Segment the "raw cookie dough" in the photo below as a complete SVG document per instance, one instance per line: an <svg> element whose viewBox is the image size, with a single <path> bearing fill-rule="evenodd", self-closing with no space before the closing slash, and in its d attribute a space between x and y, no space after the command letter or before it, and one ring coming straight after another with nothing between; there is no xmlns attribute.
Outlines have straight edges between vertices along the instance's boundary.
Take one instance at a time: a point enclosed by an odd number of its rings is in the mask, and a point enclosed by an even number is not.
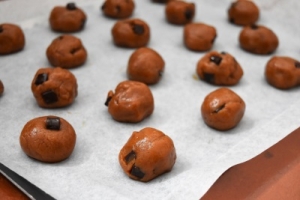
<svg viewBox="0 0 300 200"><path fill-rule="evenodd" d="M300 62L290 57L278 56L274 56L267 62L265 70L265 77L268 83L273 86L279 89L289 89L298 86L300 83Z"/></svg>
<svg viewBox="0 0 300 200"><path fill-rule="evenodd" d="M72 104L75 99L77 95L77 82L75 76L68 70L63 69L58 67L59 68L42 68L37 71L34 77L31 85L31 89L36 100L39 106L45 108L55 108L64 107Z"/></svg>
<svg viewBox="0 0 300 200"><path fill-rule="evenodd" d="M187 48L194 51L206 51L212 48L212 47L217 36L217 34L216 29L212 26L202 23L190 23L184 26L184 43Z"/></svg>
<svg viewBox="0 0 300 200"><path fill-rule="evenodd" d="M257 54L270 54L274 52L278 46L279 44L278 38L274 32L268 28L264 26L258 25L250 25L252 26L248 26L244 27L240 33L239 38L240 47L246 51Z"/></svg>
<svg viewBox="0 0 300 200"><path fill-rule="evenodd" d="M120 164L124 171L130 178L141 181L145 182L149 181L162 174L170 171L175 163L176 159L176 153L174 145L172 139L166 135L162 132L156 129L147 127L143 129L138 132L134 132L127 142L121 150L119 154L119 160Z"/></svg>
<svg viewBox="0 0 300 200"><path fill-rule="evenodd" d="M0 96L3 94L4 90L4 86L1 80L0 81Z"/></svg>
<svg viewBox="0 0 300 200"><path fill-rule="evenodd" d="M147 117L151 115L154 109L154 101L152 93L148 86L143 83L135 81L123 81L116 86L115 93L112 91L108 91L107 101L106 99L105 105L108 106L108 112L110 113L114 120L121 122L127 122L136 123L141 121Z"/></svg>
<svg viewBox="0 0 300 200"><path fill-rule="evenodd" d="M169 23L179 25L183 25L191 22L193 19L195 15L195 5L196 4L183 1L171 1L166 4L165 12L166 18Z"/></svg>
<svg viewBox="0 0 300 200"><path fill-rule="evenodd" d="M0 55L9 54L16 52L17 52L23 49L25 45L25 38L24 34L22 30L19 26L13 24L3 23L5 24L0 24Z"/></svg>
<svg viewBox="0 0 300 200"><path fill-rule="evenodd" d="M237 84L242 77L243 75L243 71L241 67L234 57L228 53L224 52L220 53L216 51L212 51L204 55L198 62L196 71L199 78L202 80L211 84L218 85L226 85L228 86Z"/></svg>
<svg viewBox="0 0 300 200"><path fill-rule="evenodd" d="M131 16L135 7L135 4L133 0L105 0L105 1L101 7L101 9L105 16L113 18L127 18Z"/></svg>
<svg viewBox="0 0 300 200"><path fill-rule="evenodd" d="M242 26L255 24L259 18L259 9L253 1L245 0L238 0L234 2L233 2L228 10L228 18L231 23L238 25L242 25Z"/></svg>
<svg viewBox="0 0 300 200"><path fill-rule="evenodd" d="M209 126L217 130L223 131L231 129L235 127L239 123L243 116L245 111L245 104L242 98L235 93L231 90L227 88L219 88L206 96L201 106L201 112L204 122Z"/></svg>
<svg viewBox="0 0 300 200"><path fill-rule="evenodd" d="M0 195L1 199L6 200L30 200L30 198L24 194L21 190L8 180L5 176L0 173Z"/></svg>
<svg viewBox="0 0 300 200"><path fill-rule="evenodd" d="M59 32L63 32L67 33L68 32L76 32L81 30L84 28L87 17L86 16L82 9L78 8L75 3L68 3L65 7L61 6L57 6L53 8L50 14L49 20L52 30Z"/></svg>
<svg viewBox="0 0 300 200"><path fill-rule="evenodd" d="M51 64L52 66L57 67L68 68L72 68L80 66L84 64L87 58L87 52L81 41L81 40L74 36L70 35L62 35L53 40L52 42L47 49L46 53L48 60Z"/></svg>
<svg viewBox="0 0 300 200"><path fill-rule="evenodd" d="M142 20L138 19L129 19L127 20L122 20L115 23L111 31L114 43L116 45L121 47L136 48L142 47L147 45L150 39L150 29L147 23Z"/></svg>
<svg viewBox="0 0 300 200"><path fill-rule="evenodd" d="M23 150L28 156L40 161L45 162L53 163L54 162L59 162L69 157L73 151L76 141L76 134L72 126L67 121L62 118L55 116L44 116L33 119L26 123L20 135L20 144Z"/></svg>
<svg viewBox="0 0 300 200"><path fill-rule="evenodd" d="M127 74L129 79L131 80L138 81L142 82L146 84L154 84L158 82L163 74L165 63L163 59L157 52L152 49L144 47L142 47L133 52L131 56L130 57L127 68Z"/></svg>

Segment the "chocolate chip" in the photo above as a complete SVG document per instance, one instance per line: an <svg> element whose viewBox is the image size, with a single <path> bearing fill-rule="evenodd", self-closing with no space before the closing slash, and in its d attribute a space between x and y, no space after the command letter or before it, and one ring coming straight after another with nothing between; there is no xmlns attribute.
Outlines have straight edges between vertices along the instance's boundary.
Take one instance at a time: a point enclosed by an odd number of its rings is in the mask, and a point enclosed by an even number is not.
<svg viewBox="0 0 300 200"><path fill-rule="evenodd" d="M145 173L142 172L138 166L137 168L134 164L130 172L130 174L138 178L138 179L142 179L144 177Z"/></svg>
<svg viewBox="0 0 300 200"><path fill-rule="evenodd" d="M121 11L121 8L118 4L116 7L117 14L118 13L122 12Z"/></svg>
<svg viewBox="0 0 300 200"><path fill-rule="evenodd" d="M53 91L51 90L47 91L42 93L42 97L45 103L47 104L51 104L57 102L58 100L57 94Z"/></svg>
<svg viewBox="0 0 300 200"><path fill-rule="evenodd" d="M214 74L207 73L203 73L204 77L204 80L209 83L214 83Z"/></svg>
<svg viewBox="0 0 300 200"><path fill-rule="evenodd" d="M144 27L142 25L134 24L133 27L133 32L138 35L142 35L144 32Z"/></svg>
<svg viewBox="0 0 300 200"><path fill-rule="evenodd" d="M251 27L251 29L255 30L259 28L257 25L253 24L249 27Z"/></svg>
<svg viewBox="0 0 300 200"><path fill-rule="evenodd" d="M0 26L0 33L3 32L3 28L4 27Z"/></svg>
<svg viewBox="0 0 300 200"><path fill-rule="evenodd" d="M225 104L222 105L214 110L213 113L217 113L222 110L225 106Z"/></svg>
<svg viewBox="0 0 300 200"><path fill-rule="evenodd" d="M189 9L187 9L184 14L185 14L185 16L187 20L191 20L194 14L193 10Z"/></svg>
<svg viewBox="0 0 300 200"><path fill-rule="evenodd" d="M300 68L300 62L295 62L295 66L296 68Z"/></svg>
<svg viewBox="0 0 300 200"><path fill-rule="evenodd" d="M36 79L35 84L35 85L39 85L42 84L48 80L48 74L44 73L40 74L39 74Z"/></svg>
<svg viewBox="0 0 300 200"><path fill-rule="evenodd" d="M75 3L68 3L66 6L67 9L70 10L76 10L77 8Z"/></svg>
<svg viewBox="0 0 300 200"><path fill-rule="evenodd" d="M211 56L210 59L211 62L213 62L218 65L221 63L222 59L221 57L217 56Z"/></svg>
<svg viewBox="0 0 300 200"><path fill-rule="evenodd" d="M131 161L136 158L136 154L133 150L128 154L127 154L125 158L126 164L127 164Z"/></svg>
<svg viewBox="0 0 300 200"><path fill-rule="evenodd" d="M105 102L105 106L108 106L110 101L112 98L111 96L108 96Z"/></svg>
<svg viewBox="0 0 300 200"><path fill-rule="evenodd" d="M273 155L270 151L266 150L267 151L263 152L264 157L268 159L272 158L273 156Z"/></svg>
<svg viewBox="0 0 300 200"><path fill-rule="evenodd" d="M47 117L46 122L46 129L51 130L60 130L60 118L56 117Z"/></svg>

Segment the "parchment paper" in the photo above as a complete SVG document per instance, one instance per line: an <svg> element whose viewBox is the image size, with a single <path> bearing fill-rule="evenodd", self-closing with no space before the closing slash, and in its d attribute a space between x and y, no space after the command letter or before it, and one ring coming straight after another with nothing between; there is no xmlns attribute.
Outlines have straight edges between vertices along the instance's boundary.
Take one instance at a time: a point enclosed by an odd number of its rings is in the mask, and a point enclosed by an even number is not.
<svg viewBox="0 0 300 200"><path fill-rule="evenodd" d="M166 63L165 72L161 81L156 85L150 86L155 99L155 111L151 117L138 124L119 123L112 119L104 105L108 91L114 89L118 83L126 79L126 68L129 57L134 50L115 47L112 42L111 29L116 20L104 17L100 11L103 1L76 1L77 6L82 8L89 17L84 31L73 34L81 39L88 52L88 59L84 66L70 71L78 78L79 94L74 104L66 108L58 109L43 109L37 105L30 89L31 81L38 68L50 66L44 53L52 40L61 34L50 31L48 20L51 9L57 5L65 5L68 1L13 0L15 1L0 1L0 23L16 23L23 28L26 39L25 49L18 53L0 57L0 78L5 86L5 92L0 98L0 161L57 199L199 199L219 176L223 172L232 165L248 160L278 141L300 125L299 88L284 91L276 89L267 84L264 77L265 64L274 55L290 56L299 60L300 29L298 13L300 9L300 3L296 0L277 1L273 0L255 1L260 8L261 12L259 23L272 29L279 36L280 44L278 49L273 55L261 56L248 53L239 48L238 37L241 28L227 22L227 10L231 1L225 0L196 1L196 16L194 21L207 23L216 27L218 35L212 50L230 52L241 65L244 71L244 75L239 84L230 88L242 97L246 104L246 112L240 124L230 131L222 132L211 129L204 124L200 112L200 107L205 96L219 87L208 84L195 78L196 63L206 52L191 52L183 46L183 27L169 24L165 21L164 4L154 4L149 0L135 0L136 8L132 17L142 19L148 23L151 29L151 39L148 46L161 54ZM149 126L162 131L173 139L177 153L177 161L172 171L147 183L131 180L124 174L118 162L118 153L133 132ZM22 152L19 142L19 136L24 125L31 119L46 115L57 115L69 121L77 132L77 141L75 149L70 158L60 163L48 164L36 161L28 157Z"/></svg>

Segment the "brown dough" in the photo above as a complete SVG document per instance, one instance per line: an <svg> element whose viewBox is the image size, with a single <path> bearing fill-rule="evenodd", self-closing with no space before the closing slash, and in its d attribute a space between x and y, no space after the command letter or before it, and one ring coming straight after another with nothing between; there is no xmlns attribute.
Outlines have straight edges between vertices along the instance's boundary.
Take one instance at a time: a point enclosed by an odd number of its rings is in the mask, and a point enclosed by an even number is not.
<svg viewBox="0 0 300 200"><path fill-rule="evenodd" d="M130 178L141 181L145 182L149 181L162 174L170 171L175 163L176 159L176 153L174 145L172 139L166 135L162 132L153 128L148 128L143 129L138 132L134 132L127 142L121 150L119 154L119 160L120 164L124 171Z"/></svg>
<svg viewBox="0 0 300 200"><path fill-rule="evenodd" d="M144 47L142 47L133 52L133 53L130 57L128 64L127 71L128 78L131 80L138 81L142 82L146 84L154 84L158 82L163 74L165 63L163 59L157 52L152 49Z"/></svg>
<svg viewBox="0 0 300 200"><path fill-rule="evenodd" d="M21 133L20 138L20 144L23 150L28 156L43 162L58 162L64 160L70 156L75 146L76 140L76 134L72 126L65 120L56 116L44 116L33 119L26 123Z"/></svg>
<svg viewBox="0 0 300 200"><path fill-rule="evenodd" d="M121 122L127 122L136 123L141 121L145 118L151 115L154 109L154 101L152 93L148 86L143 83L135 81L124 81L119 83L116 88L114 94L113 91L109 91L105 105L108 106L108 111L115 120Z"/></svg>
<svg viewBox="0 0 300 200"><path fill-rule="evenodd" d="M53 40L52 42L47 49L46 54L48 59L52 66L66 68L72 68L80 66L84 64L87 58L87 52L81 41L81 40L74 36L70 35L62 35Z"/></svg>
<svg viewBox="0 0 300 200"><path fill-rule="evenodd" d="M19 189L12 183L1 173L0 174L0 195L1 199L6 200L30 200L30 198L28 197Z"/></svg>
<svg viewBox="0 0 300 200"><path fill-rule="evenodd" d="M273 86L279 89L289 89L297 86L300 85L300 62L292 58L288 57L284 57L274 56L267 62L265 70L265 77L268 83Z"/></svg>
<svg viewBox="0 0 300 200"><path fill-rule="evenodd" d="M171 1L166 4L165 12L166 18L169 23L179 25L183 25L191 22L193 19L195 15L195 5L196 4L183 1Z"/></svg>
<svg viewBox="0 0 300 200"><path fill-rule="evenodd" d="M77 95L77 82L75 77L70 71L57 67L59 68L42 68L37 71L34 77L31 85L31 89L35 98L37 102L40 107L49 108L53 108L64 107L72 104L75 99Z"/></svg>
<svg viewBox="0 0 300 200"><path fill-rule="evenodd" d="M217 36L217 34L216 29L212 26L202 23L190 23L184 26L184 42L186 47L191 50L196 51L206 51L212 48L212 47Z"/></svg>
<svg viewBox="0 0 300 200"><path fill-rule="evenodd" d="M133 0L105 0L105 1L102 6L101 9L105 16L113 18L127 18L131 16L135 7L135 4Z"/></svg>
<svg viewBox="0 0 300 200"><path fill-rule="evenodd" d="M197 65L197 69L196 70L199 77L201 79L211 84L218 85L226 85L228 86L237 84L243 75L243 71L241 67L234 57L228 53L224 52L218 53L220 52L213 51L204 55L199 61Z"/></svg>
<svg viewBox="0 0 300 200"><path fill-rule="evenodd" d="M4 86L1 80L0 81L0 96L3 94L4 90Z"/></svg>
<svg viewBox="0 0 300 200"><path fill-rule="evenodd" d="M0 55L9 54L16 52L17 52L23 49L25 45L25 38L24 34L22 30L19 26L12 24L4 23L6 24L0 24Z"/></svg>
<svg viewBox="0 0 300 200"><path fill-rule="evenodd" d="M242 26L255 24L259 18L259 9L253 1L243 0L238 0L234 2L233 2L230 7L228 11L228 18L230 22L235 24L238 25L242 25Z"/></svg>
<svg viewBox="0 0 300 200"><path fill-rule="evenodd" d="M240 46L245 50L252 53L259 54L269 54L273 53L276 49L278 47L279 43L278 39L274 32L268 28L264 26L258 25L250 25L252 26L247 26L243 28L240 34L239 39Z"/></svg>
<svg viewBox="0 0 300 200"><path fill-rule="evenodd" d="M113 37L114 44L121 47L136 48L142 47L147 45L149 41L150 37L150 29L147 23L142 20L138 19L129 19L127 20L122 20L115 23L113 27L111 32Z"/></svg>
<svg viewBox="0 0 300 200"><path fill-rule="evenodd" d="M61 6L57 6L53 8L50 14L49 20L52 30L59 32L66 32L64 33L72 32L76 32L81 30L84 28L86 20L87 20L86 14L84 13L82 9L78 8L75 4L76 3L68 3L65 7Z"/></svg>
<svg viewBox="0 0 300 200"><path fill-rule="evenodd" d="M204 122L209 126L217 130L223 131L231 129L235 127L239 123L243 116L245 111L245 104L242 98L235 93L231 90L227 88L219 88L206 96L202 104L201 108L201 112Z"/></svg>

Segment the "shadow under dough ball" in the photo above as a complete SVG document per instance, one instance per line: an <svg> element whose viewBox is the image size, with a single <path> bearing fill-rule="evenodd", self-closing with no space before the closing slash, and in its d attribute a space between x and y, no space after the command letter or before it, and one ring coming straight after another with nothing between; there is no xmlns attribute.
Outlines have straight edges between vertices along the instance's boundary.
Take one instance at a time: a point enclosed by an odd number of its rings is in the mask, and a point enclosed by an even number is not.
<svg viewBox="0 0 300 200"><path fill-rule="evenodd" d="M131 48L136 48L143 47L147 45L150 39L150 29L147 23L142 20L138 19L129 19L127 20L121 20L115 23L111 31L114 43L117 46Z"/></svg>
<svg viewBox="0 0 300 200"><path fill-rule="evenodd" d="M0 97L4 92L4 85L2 81L0 79Z"/></svg>
<svg viewBox="0 0 300 200"><path fill-rule="evenodd" d="M74 75L68 70L63 69L58 67L59 68L42 68L37 71L35 75L31 84L31 89L36 100L39 106L45 108L55 108L64 107L72 104L77 96L77 81Z"/></svg>
<svg viewBox="0 0 300 200"><path fill-rule="evenodd" d="M184 26L184 43L187 48L194 51L206 51L212 48L213 45L217 36L217 34L216 29L212 26L202 23L190 23Z"/></svg>
<svg viewBox="0 0 300 200"><path fill-rule="evenodd" d="M248 26L244 27L240 33L239 38L240 47L246 51L256 54L263 54L261 55L269 54L273 53L277 48L279 44L279 42L278 38L274 32L270 29L264 26L258 25L250 25L252 26Z"/></svg>
<svg viewBox="0 0 300 200"><path fill-rule="evenodd" d="M259 18L259 9L253 1L245 0L239 0L234 2L233 2L228 10L228 18L231 23L238 25L242 25L242 26L255 24Z"/></svg>
<svg viewBox="0 0 300 200"><path fill-rule="evenodd" d="M101 7L101 9L104 15L108 17L115 18L127 18L131 16L134 10L135 6L135 4L133 0L106 0Z"/></svg>
<svg viewBox="0 0 300 200"><path fill-rule="evenodd" d="M57 162L64 160L69 157L72 153L75 146L76 140L76 134L71 124L68 123L65 119L55 116L44 116L30 120L23 128L19 138L21 147L22 149L28 156L40 161L52 163Z"/></svg>
<svg viewBox="0 0 300 200"><path fill-rule="evenodd" d="M183 25L191 22L193 19L195 15L195 5L196 4L183 1L171 1L166 4L165 11L166 18L169 23L179 25Z"/></svg>
<svg viewBox="0 0 300 200"><path fill-rule="evenodd" d="M133 132L131 136L121 150L119 154L119 162L122 168L127 175L131 178L139 181L146 182L151 180L164 173L171 171L175 163L176 159L176 153L174 145L172 139L159 130L152 128L148 127L143 129L138 132L137 131Z"/></svg>
<svg viewBox="0 0 300 200"><path fill-rule="evenodd" d="M265 70L265 77L268 83L276 88L281 89L289 89L297 86L300 85L300 62L290 57L278 56L274 56L267 62Z"/></svg>
<svg viewBox="0 0 300 200"><path fill-rule="evenodd" d="M49 21L51 27L54 31L67 33L72 32L76 32L82 30L84 27L87 19L86 15L83 11L83 10L77 7L75 3L69 3L65 6L57 6L53 8L50 14Z"/></svg>
<svg viewBox="0 0 300 200"><path fill-rule="evenodd" d="M163 59L157 52L152 49L146 47L142 47L133 52L129 59L129 60L127 68L127 75L130 80L139 81L149 85L157 83L160 79L161 78L164 71L165 63Z"/></svg>
<svg viewBox="0 0 300 200"><path fill-rule="evenodd" d="M152 114L154 109L154 99L151 91L147 85L143 83L135 81L123 81L116 86L115 92L111 91L108 92L108 95L106 100L105 105L108 106L108 111L115 121L124 122L136 123L141 121Z"/></svg>
<svg viewBox="0 0 300 200"><path fill-rule="evenodd" d="M196 70L198 77L208 83L215 85L221 85L228 86L237 84L239 82L243 75L243 71L240 65L233 56L228 53L224 52L220 53L216 51L213 51L206 54L198 61Z"/></svg>
<svg viewBox="0 0 300 200"><path fill-rule="evenodd" d="M220 88L208 94L205 98L201 106L201 111L202 117L204 121L208 126L217 130L224 131L234 128L238 124L242 118L244 114L245 110L245 104L242 98L235 93L231 90L227 88Z"/></svg>
<svg viewBox="0 0 300 200"><path fill-rule="evenodd" d="M73 68L78 67L84 64L87 58L87 52L81 41L81 40L74 36L70 35L62 35L53 40L51 44L49 46L46 51L46 53L48 60L52 66L56 67L69 68Z"/></svg>
<svg viewBox="0 0 300 200"><path fill-rule="evenodd" d="M0 55L10 54L16 52L17 52L23 49L25 45L25 38L24 34L22 30L19 26L12 24L4 23L6 24L0 24Z"/></svg>

